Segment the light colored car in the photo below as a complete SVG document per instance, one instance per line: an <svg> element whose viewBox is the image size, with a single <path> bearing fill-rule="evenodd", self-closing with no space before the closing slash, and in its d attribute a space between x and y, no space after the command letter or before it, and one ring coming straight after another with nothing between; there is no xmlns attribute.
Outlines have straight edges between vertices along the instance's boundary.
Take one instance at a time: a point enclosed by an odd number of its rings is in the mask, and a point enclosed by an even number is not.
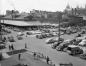
<svg viewBox="0 0 86 66"><path fill-rule="evenodd" d="M54 43L60 41L61 42L62 41L63 43L64 39L62 38L58 39L60 38L50 38L46 40L46 44L49 44Z"/></svg>
<svg viewBox="0 0 86 66"><path fill-rule="evenodd" d="M19 32L18 31L17 36L23 36L25 34L23 32Z"/></svg>
<svg viewBox="0 0 86 66"><path fill-rule="evenodd" d="M49 38L45 41L47 45L48 44L54 43L54 39L53 38Z"/></svg>
<svg viewBox="0 0 86 66"><path fill-rule="evenodd" d="M84 39L77 45L82 46L86 46L86 39Z"/></svg>

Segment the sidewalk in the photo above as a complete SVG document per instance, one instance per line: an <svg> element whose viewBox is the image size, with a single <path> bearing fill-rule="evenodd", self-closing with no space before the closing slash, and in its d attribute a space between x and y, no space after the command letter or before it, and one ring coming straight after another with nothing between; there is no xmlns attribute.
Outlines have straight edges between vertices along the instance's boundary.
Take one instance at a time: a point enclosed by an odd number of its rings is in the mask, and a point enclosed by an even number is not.
<svg viewBox="0 0 86 66"><path fill-rule="evenodd" d="M34 58L31 54L23 53L22 54L20 62L18 59L18 54L10 55L12 56L8 58L1 61L0 60L1 66L12 66L16 65L20 63L23 64L27 64L29 66L52 66L50 65L49 65L45 62L44 62L39 59L34 59Z"/></svg>

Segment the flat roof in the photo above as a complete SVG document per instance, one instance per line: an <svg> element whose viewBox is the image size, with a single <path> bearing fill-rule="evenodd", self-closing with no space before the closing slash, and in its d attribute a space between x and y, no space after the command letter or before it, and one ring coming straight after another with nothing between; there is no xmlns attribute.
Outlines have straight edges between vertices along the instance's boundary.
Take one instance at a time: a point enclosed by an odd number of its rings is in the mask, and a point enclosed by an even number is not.
<svg viewBox="0 0 86 66"><path fill-rule="evenodd" d="M70 45L67 47L71 47L74 48L79 46L74 45Z"/></svg>
<svg viewBox="0 0 86 66"><path fill-rule="evenodd" d="M58 26L58 24L45 23L41 23L40 21L20 21L8 20L3 20L5 21L1 20L1 23L6 24L19 26L27 26L40 25L49 25Z"/></svg>
<svg viewBox="0 0 86 66"><path fill-rule="evenodd" d="M37 25L41 25L41 24L39 21L35 22L37 21L33 22L34 21L30 22L32 21L28 22L22 21L17 21L7 20L3 20L5 21L1 21L1 23L6 24L15 25L20 26L24 26Z"/></svg>

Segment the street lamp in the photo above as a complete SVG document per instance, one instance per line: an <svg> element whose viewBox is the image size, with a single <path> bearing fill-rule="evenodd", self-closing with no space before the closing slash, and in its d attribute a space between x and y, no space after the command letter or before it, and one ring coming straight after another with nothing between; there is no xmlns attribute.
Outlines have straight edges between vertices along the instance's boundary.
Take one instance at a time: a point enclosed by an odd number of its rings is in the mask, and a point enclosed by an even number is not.
<svg viewBox="0 0 86 66"><path fill-rule="evenodd" d="M2 42L2 29L1 20L1 16L0 18L0 42Z"/></svg>
<svg viewBox="0 0 86 66"><path fill-rule="evenodd" d="M58 27L59 31L59 36L58 34L59 39L58 43L60 43L60 34L61 36L60 31L60 23L62 19L62 13L60 11L57 16L59 24L59 29Z"/></svg>

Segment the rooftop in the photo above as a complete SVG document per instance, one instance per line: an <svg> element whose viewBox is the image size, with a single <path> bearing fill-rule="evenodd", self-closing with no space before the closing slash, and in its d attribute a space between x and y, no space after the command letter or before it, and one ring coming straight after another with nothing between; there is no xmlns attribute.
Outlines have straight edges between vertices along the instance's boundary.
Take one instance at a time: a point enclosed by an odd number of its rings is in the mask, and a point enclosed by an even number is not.
<svg viewBox="0 0 86 66"><path fill-rule="evenodd" d="M46 23L42 23L39 21L26 21L28 22L24 21L16 21L8 20L4 20L4 23L2 20L1 23L3 23L12 25L21 26L25 26L38 25L52 25L57 26L59 24L54 24Z"/></svg>

